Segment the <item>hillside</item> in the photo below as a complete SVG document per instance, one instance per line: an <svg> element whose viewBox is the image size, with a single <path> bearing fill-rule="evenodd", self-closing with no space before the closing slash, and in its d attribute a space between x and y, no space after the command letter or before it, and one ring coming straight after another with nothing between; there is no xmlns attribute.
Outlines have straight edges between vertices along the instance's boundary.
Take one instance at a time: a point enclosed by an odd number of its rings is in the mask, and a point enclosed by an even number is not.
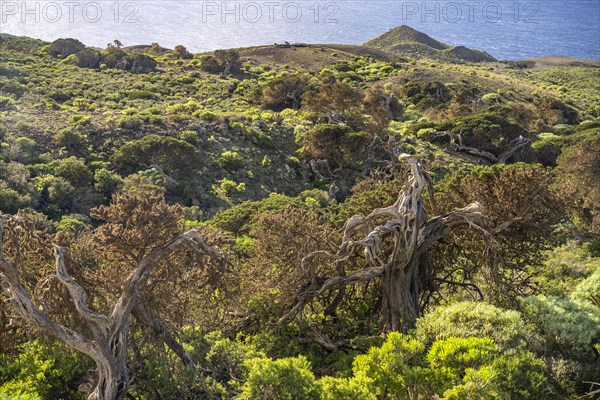
<svg viewBox="0 0 600 400"><path fill-rule="evenodd" d="M99 50L70 37L50 42L0 35L0 399L221 399L377 400L382 399L478 399L573 400L597 395L600 346L600 63L556 57L500 63L465 47L450 47L410 28L400 27L361 45L284 43L193 54L181 45L169 50L159 44L124 46L118 40Z"/></svg>
<svg viewBox="0 0 600 400"><path fill-rule="evenodd" d="M364 43L363 46L371 47L395 54L411 57L436 59L448 61L487 62L496 61L493 57L482 51L472 49L462 46L453 47L438 41L425 34L405 25L402 25Z"/></svg>

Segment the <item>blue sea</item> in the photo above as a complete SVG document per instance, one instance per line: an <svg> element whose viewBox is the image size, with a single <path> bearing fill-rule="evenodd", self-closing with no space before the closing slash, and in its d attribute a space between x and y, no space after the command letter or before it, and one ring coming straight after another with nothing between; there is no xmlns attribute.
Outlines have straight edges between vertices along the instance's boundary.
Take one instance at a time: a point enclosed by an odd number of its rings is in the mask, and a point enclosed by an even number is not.
<svg viewBox="0 0 600 400"><path fill-rule="evenodd" d="M168 48L180 44L195 52L227 48L287 42L360 44L399 25L408 25L450 45L462 45L486 51L498 59L509 60L555 55L600 60L600 0L570 0L517 1L511 0L481 1L460 0L456 1L411 1L389 0L357 1L353 0L321 1L316 0L270 1L133 0L60 1L0 0L0 32L49 40L64 37L74 37L89 45L102 47L118 38L125 46L155 42Z"/></svg>

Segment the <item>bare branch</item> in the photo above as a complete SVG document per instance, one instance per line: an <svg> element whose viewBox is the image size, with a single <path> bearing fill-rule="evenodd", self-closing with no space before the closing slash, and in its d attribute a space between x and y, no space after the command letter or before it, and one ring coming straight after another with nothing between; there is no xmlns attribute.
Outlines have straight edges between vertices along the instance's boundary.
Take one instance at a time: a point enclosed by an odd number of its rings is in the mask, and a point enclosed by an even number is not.
<svg viewBox="0 0 600 400"><path fill-rule="evenodd" d="M499 155L498 159L498 163L504 163L514 154L519 150L531 144L533 140L520 136L514 140L509 144L509 148L504 151Z"/></svg>
<svg viewBox="0 0 600 400"><path fill-rule="evenodd" d="M105 316L90 310L86 305L87 295L83 289L67 272L65 264L65 254L66 250L64 247L53 245L55 254L56 264L56 276L67 288L73 300L75 306L77 310L88 322L92 323L106 332L110 328L111 320Z"/></svg>
<svg viewBox="0 0 600 400"><path fill-rule="evenodd" d="M151 317L143 305L138 303L134 308L133 313L136 318L139 322L153 331L154 335L165 343L181 360L186 366L190 366L196 368L188 353L175 337L170 332L166 323L163 321Z"/></svg>
<svg viewBox="0 0 600 400"><path fill-rule="evenodd" d="M124 290L119 299L115 305L111 314L111 318L116 327L121 326L125 324L133 308L139 300L138 296L140 288L144 285L153 269L164 259L177 250L185 246L191 246L191 249L202 255L206 255L215 261L217 266L222 267L223 261L216 251L211 247L206 245L204 241L196 231L189 231L177 237L163 247L154 250L144 257L126 281Z"/></svg>

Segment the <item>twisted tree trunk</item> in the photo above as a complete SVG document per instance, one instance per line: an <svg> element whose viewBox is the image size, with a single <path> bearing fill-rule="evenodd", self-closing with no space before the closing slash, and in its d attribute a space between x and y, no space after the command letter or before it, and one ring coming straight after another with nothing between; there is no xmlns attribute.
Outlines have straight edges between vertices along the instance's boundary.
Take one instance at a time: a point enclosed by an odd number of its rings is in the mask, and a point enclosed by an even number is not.
<svg viewBox="0 0 600 400"><path fill-rule="evenodd" d="M20 280L18 267L4 257L3 234L5 222L12 219L18 223L18 218L3 214L0 218L0 275L2 287L8 298L8 302L16 313L40 331L63 342L68 346L91 357L96 364L96 376L88 391L88 400L108 400L124 398L133 384L127 369L127 341L130 323L130 317L135 308L140 321L156 331L161 331L165 336L167 344L187 363L191 362L181 345L167 332L164 324L149 317L139 302L139 292L155 267L164 259L177 250L185 246L214 261L215 265L222 266L222 259L216 251L205 243L197 232L191 231L177 237L164 246L153 250L142 259L126 281L123 292L109 315L103 315L88 308L86 304L86 294L83 288L68 274L65 263L65 247L54 246L57 278L67 289L78 313L85 321L92 334L91 339L73 330L58 324L36 306Z"/></svg>
<svg viewBox="0 0 600 400"><path fill-rule="evenodd" d="M478 203L474 203L464 208L441 215L428 220L423 204L422 195L427 185L416 156L403 155L399 157L406 160L411 168L412 176L409 187L401 192L395 204L391 206L373 210L368 216L354 215L347 220L343 228L343 238L336 253L325 251L318 251L308 254L302 261L302 267L307 273L310 284L298 295L298 303L280 320L283 321L299 313L308 302L315 298L356 283L368 281L377 278L381 279L382 302L380 313L380 328L382 332L406 330L412 326L419 315L419 301L423 291L422 280L422 258L433 244L445 238L454 229L461 226L473 227L490 238L492 234L481 226L482 214ZM367 264L364 268L347 275L323 278L315 275L313 259L320 258L331 260L338 270L343 270L343 264L350 258L356 255L360 249Z"/></svg>

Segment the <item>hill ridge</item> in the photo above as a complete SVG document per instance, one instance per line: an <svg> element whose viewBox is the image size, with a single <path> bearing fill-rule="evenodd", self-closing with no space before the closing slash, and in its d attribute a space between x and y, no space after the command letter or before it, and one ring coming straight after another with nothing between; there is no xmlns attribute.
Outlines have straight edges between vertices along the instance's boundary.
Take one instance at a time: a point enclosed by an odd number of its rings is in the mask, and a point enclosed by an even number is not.
<svg viewBox="0 0 600 400"><path fill-rule="evenodd" d="M363 43L363 46L374 48L399 55L421 58L423 57L443 60L448 61L484 62L497 61L495 58L486 52L462 46L451 46L437 40L426 34L406 25L401 25Z"/></svg>

